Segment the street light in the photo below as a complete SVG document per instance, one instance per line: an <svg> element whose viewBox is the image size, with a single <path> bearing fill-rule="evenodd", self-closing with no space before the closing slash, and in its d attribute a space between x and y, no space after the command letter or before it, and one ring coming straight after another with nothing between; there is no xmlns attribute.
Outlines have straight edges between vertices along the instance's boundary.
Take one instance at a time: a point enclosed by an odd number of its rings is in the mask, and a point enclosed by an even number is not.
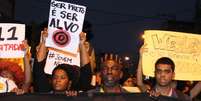
<svg viewBox="0 0 201 101"><path fill-rule="evenodd" d="M125 61L129 61L130 59L130 57L126 56L124 57Z"/></svg>

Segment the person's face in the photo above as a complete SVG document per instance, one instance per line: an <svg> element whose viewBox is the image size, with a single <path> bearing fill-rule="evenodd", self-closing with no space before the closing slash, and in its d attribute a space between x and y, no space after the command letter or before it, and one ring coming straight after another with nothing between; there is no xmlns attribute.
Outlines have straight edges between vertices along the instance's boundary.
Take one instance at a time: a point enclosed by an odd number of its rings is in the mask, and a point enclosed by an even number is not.
<svg viewBox="0 0 201 101"><path fill-rule="evenodd" d="M5 78L7 78L11 80L14 80L14 76L13 75L10 71L6 70L2 70L4 71L1 71L0 75Z"/></svg>
<svg viewBox="0 0 201 101"><path fill-rule="evenodd" d="M172 79L173 79L175 74L171 68L171 65L165 64L158 64L155 69L156 69L155 72L156 81L159 86L167 86L171 85Z"/></svg>
<svg viewBox="0 0 201 101"><path fill-rule="evenodd" d="M124 83L123 85L129 87L133 87L134 86L134 82L133 78L129 77Z"/></svg>
<svg viewBox="0 0 201 101"><path fill-rule="evenodd" d="M65 71L61 69L58 69L54 71L54 76L53 74L52 81L53 89L56 91L63 91L67 90L69 83L69 79Z"/></svg>
<svg viewBox="0 0 201 101"><path fill-rule="evenodd" d="M122 76L122 74L121 67L118 65L117 64L115 61L111 60L108 60L104 63L106 64L102 67L101 72L101 76L103 80L104 85L109 86L113 86L119 83L119 81Z"/></svg>

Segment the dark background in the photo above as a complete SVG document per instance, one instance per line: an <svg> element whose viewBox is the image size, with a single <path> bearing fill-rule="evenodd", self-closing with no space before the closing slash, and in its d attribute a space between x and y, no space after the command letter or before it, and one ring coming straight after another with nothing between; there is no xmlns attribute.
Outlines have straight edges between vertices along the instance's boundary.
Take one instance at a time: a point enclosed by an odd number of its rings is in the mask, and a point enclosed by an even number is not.
<svg viewBox="0 0 201 101"><path fill-rule="evenodd" d="M128 56L132 58L132 63L137 64L138 58L138 51L143 42L142 35L144 30L151 29L169 30L176 31L195 33L201 33L200 23L201 15L201 6L200 0L60 0L66 2L73 3L86 6L87 10L85 18L88 21L92 24L92 30L91 34L94 36L91 41L92 44L95 49L97 56L102 53L107 52L112 52L120 54L123 56ZM21 23L25 23L27 27L26 32L26 36L29 40L29 44L32 46L36 46L40 36L39 25L43 22L48 20L49 12L49 6L50 0L0 0L0 22L11 21L16 21Z"/></svg>

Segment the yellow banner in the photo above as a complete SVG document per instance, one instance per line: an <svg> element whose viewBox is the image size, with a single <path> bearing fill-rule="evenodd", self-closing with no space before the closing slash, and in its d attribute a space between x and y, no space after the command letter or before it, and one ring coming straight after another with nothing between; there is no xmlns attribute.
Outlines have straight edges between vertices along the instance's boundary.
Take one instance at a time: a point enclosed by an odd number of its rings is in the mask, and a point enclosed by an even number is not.
<svg viewBox="0 0 201 101"><path fill-rule="evenodd" d="M153 76L154 76L154 65L157 60L161 57L168 57L172 59L175 63L175 79L178 80L201 80L201 35L194 34L190 33L176 32L170 31L150 30L146 30L144 33L144 41L146 45L147 51L143 54L143 58L142 62L143 66L143 71L144 75Z"/></svg>

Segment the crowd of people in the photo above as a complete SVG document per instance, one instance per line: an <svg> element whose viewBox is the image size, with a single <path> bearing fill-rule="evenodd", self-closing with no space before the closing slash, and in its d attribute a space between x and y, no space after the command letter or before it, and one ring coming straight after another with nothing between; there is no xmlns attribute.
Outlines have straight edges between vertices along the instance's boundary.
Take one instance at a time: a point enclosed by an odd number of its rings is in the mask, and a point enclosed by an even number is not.
<svg viewBox="0 0 201 101"><path fill-rule="evenodd" d="M139 56L140 56L137 70L136 74L129 75L123 70L125 69L121 62L120 57L112 53L104 55L101 59L100 64L96 64L95 57L94 49L91 47L90 43L87 39L87 33L83 32L80 33L79 51L80 55L80 67L74 65L64 64L60 64L54 68L51 75L45 74L44 69L47 56L48 52L48 47L45 46L46 39L48 35L47 27L44 27L41 32L41 39L40 43L36 46L36 56L32 67L30 62L31 58L28 48L27 40L23 41L23 43L26 53L24 57L24 72L18 64L6 61L0 61L0 79L7 82L7 89L1 93L10 92L15 92L16 94L35 93L63 94L70 96L78 96L79 92L96 93L119 93L117 94L126 93L147 93L151 96L157 97L161 95L170 97L177 98L183 101L190 101L198 96L201 90L201 82L196 83L194 87L190 84L181 89L178 89L176 82L178 82L173 80L175 75L175 66L174 61L167 57L162 57L157 60L155 64L155 81L153 82L144 79L142 68L142 55L146 50L144 47L147 45L145 44L141 47L139 51ZM99 66L99 69L95 68Z"/></svg>

